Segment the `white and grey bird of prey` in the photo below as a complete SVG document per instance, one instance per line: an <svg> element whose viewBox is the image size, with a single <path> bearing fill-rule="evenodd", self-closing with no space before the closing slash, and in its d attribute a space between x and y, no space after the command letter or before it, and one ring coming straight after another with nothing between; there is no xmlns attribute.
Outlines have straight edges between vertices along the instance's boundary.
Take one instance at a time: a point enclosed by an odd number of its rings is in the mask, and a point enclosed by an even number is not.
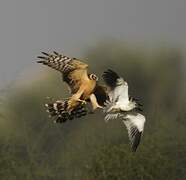
<svg viewBox="0 0 186 180"><path fill-rule="evenodd" d="M125 125L128 131L128 134L131 145L132 151L136 152L138 145L139 145L142 133L143 133L145 121L145 116L139 113L141 110L140 106L142 106L138 101L137 99L130 97L129 98L128 89L128 85L126 81L115 72L111 70L104 71L103 78L107 86L107 88L109 99L106 103L105 106L104 112L106 113L105 120L107 122L111 119L121 119Z"/></svg>

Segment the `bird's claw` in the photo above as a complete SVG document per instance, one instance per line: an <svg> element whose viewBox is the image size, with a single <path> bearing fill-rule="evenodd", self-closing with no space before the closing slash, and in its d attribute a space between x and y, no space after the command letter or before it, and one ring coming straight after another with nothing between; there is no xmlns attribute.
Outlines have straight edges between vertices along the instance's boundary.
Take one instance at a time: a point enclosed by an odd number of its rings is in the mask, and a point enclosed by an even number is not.
<svg viewBox="0 0 186 180"><path fill-rule="evenodd" d="M103 109L104 109L104 107L99 105L98 104L98 108Z"/></svg>
<svg viewBox="0 0 186 180"><path fill-rule="evenodd" d="M78 100L82 103L82 105L86 104L88 103L84 100Z"/></svg>

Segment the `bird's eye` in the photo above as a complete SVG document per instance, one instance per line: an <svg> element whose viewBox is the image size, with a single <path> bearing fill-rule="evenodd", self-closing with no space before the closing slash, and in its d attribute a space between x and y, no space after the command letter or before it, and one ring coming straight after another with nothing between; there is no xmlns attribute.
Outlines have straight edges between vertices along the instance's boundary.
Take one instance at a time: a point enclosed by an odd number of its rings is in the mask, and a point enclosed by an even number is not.
<svg viewBox="0 0 186 180"><path fill-rule="evenodd" d="M94 80L98 81L98 77L95 75L93 75L94 79Z"/></svg>
<svg viewBox="0 0 186 180"><path fill-rule="evenodd" d="M98 81L98 77L94 74L91 74L90 77L90 79Z"/></svg>

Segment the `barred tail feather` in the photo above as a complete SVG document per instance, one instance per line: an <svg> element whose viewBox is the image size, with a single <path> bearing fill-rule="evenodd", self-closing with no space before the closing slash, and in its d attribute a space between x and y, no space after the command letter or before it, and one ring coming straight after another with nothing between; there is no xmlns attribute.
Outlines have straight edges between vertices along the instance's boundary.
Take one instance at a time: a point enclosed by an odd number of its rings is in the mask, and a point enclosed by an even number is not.
<svg viewBox="0 0 186 180"><path fill-rule="evenodd" d="M55 118L54 122L57 123L62 123L67 121L68 120L73 120L75 118L79 118L86 115L87 114L87 110L85 106L80 104L79 106L78 106L73 110L71 112L67 111L68 104L68 100L60 100L62 101L57 101L53 103L51 103L45 104L47 110L45 110L49 113L49 117L53 117Z"/></svg>

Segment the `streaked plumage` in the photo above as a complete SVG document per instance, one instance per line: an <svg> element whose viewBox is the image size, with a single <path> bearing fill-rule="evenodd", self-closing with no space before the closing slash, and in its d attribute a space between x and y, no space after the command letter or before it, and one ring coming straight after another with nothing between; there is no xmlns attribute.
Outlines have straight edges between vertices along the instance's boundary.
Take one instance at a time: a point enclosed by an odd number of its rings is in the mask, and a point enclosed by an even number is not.
<svg viewBox="0 0 186 180"><path fill-rule="evenodd" d="M126 81L121 77L118 76L118 74L111 70L109 70L105 72L104 71L103 78L105 82L108 87L108 92L109 100L106 102L104 112L106 113L105 120L105 121L109 121L111 119L121 119L125 125L128 131L129 139L131 143L131 147L133 151L137 151L136 150L140 142L141 136L143 132L144 128L145 121L145 117L137 111L141 110L140 107L141 105L135 101L133 100L136 98L129 98L128 91L128 85Z"/></svg>
<svg viewBox="0 0 186 180"><path fill-rule="evenodd" d="M102 99L106 98L106 92L103 96L104 89L102 86L97 85L98 77L94 74L88 74L88 65L80 60L79 60L75 58L70 58L56 52L53 52L53 54L49 54L44 52L41 53L45 56L38 56L38 58L42 60L40 60L36 62L41 63L50 67L62 73L63 79L68 85L70 89L72 95L69 99L65 101L66 105L65 107L62 99L61 101L63 106L63 108L62 108L64 112L68 112L70 114L76 110L76 108L81 106L82 104L90 101L94 110L97 108L102 108L103 102L106 100L102 100L102 104L99 100L100 105L99 103L98 105L97 97L101 95ZM53 105L53 109L55 109L55 107L56 103L54 101ZM60 113L62 112L61 110Z"/></svg>

